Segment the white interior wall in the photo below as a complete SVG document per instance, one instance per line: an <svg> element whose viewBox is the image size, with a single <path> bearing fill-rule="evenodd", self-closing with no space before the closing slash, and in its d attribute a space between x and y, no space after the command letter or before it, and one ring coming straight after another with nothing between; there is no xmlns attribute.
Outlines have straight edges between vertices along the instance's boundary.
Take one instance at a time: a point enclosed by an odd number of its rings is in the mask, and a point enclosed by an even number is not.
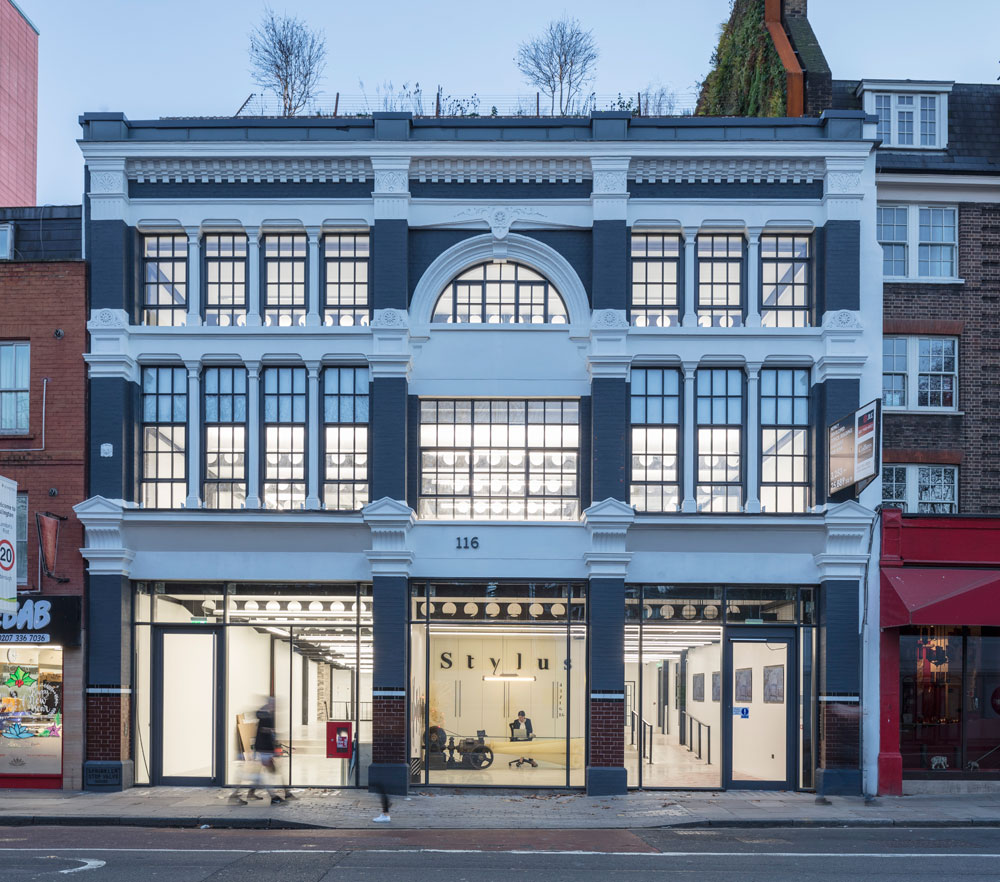
<svg viewBox="0 0 1000 882"><path fill-rule="evenodd" d="M241 748L237 730L237 715L248 714L254 721L256 712L266 702L270 688L270 634L258 632L254 627L229 627L227 631L228 657L227 672L227 688L228 706L225 720L227 761L236 761Z"/></svg>
<svg viewBox="0 0 1000 882"><path fill-rule="evenodd" d="M711 727L712 747L713 758L719 755L719 746L721 742L721 678L720 682L720 702L713 702L711 685L713 672L721 672L721 643L708 645L690 648L687 653L686 680L686 712L704 724ZM695 674L704 674L704 702L693 701L693 678ZM698 742L697 725L690 730L695 748ZM707 746L705 740L708 736L706 732L703 736L703 746Z"/></svg>
<svg viewBox="0 0 1000 882"><path fill-rule="evenodd" d="M733 648L734 706L732 744L732 773L734 780L783 780L786 775L786 757L787 711L793 698L789 692L789 674L786 644L750 643L735 642ZM785 664L785 679L784 700L782 704L764 703L764 666ZM735 694L735 670L749 667L752 671L752 702L737 701ZM735 708L749 707L749 718L743 719L735 712Z"/></svg>

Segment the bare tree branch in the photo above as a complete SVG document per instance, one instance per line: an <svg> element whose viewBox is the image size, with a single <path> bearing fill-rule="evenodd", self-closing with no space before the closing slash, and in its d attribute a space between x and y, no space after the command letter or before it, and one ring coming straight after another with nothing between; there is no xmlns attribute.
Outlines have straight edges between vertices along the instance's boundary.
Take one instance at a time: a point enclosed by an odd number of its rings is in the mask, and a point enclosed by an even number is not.
<svg viewBox="0 0 1000 882"><path fill-rule="evenodd" d="M543 33L519 45L515 63L528 82L550 97L550 113L555 116L558 96L558 113L564 115L576 108L577 100L594 78L599 53L591 31L584 30L577 19L566 16L549 23Z"/></svg>
<svg viewBox="0 0 1000 882"><path fill-rule="evenodd" d="M315 95L318 82L325 68L326 47L324 33L310 30L304 22L286 14L278 16L270 7L266 7L261 22L251 33L249 51L252 77L255 83L262 88L272 90L281 98L284 116L295 116Z"/></svg>

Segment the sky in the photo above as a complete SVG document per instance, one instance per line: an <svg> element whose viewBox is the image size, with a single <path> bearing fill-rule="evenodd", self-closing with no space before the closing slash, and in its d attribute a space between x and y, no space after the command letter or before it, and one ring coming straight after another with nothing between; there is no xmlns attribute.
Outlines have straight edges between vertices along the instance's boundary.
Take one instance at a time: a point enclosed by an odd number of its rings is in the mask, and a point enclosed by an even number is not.
<svg viewBox="0 0 1000 882"><path fill-rule="evenodd" d="M568 10L593 32L600 53L594 90L601 96L631 95L651 84L672 88L684 105L707 72L721 23L728 19L730 0L575 0L572 4L533 0L506 0L489 6L467 0L332 2L325 0L271 0L274 10L295 15L326 36L328 59L320 90L349 104L361 100L362 88L373 103L386 83L420 85L432 104L437 85L453 96L480 95L484 108L509 96L533 94L512 62L518 45ZM265 5L257 0L16 0L39 30L39 95L38 204L69 204L81 201L82 162L76 141L80 133L77 116L88 111L122 111L129 119L232 115L257 88L251 80L247 56L248 35ZM873 77L995 82L1000 71L1000 0L811 0L808 15L836 79Z"/></svg>

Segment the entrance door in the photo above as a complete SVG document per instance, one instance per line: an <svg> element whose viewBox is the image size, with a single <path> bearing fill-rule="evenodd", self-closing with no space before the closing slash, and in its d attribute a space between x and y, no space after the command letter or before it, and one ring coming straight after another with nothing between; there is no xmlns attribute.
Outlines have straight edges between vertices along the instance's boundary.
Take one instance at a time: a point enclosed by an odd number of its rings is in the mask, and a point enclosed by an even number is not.
<svg viewBox="0 0 1000 882"><path fill-rule="evenodd" d="M221 635L217 629L159 628L154 633L153 784L209 785L220 783L220 727L218 723L218 698L221 679Z"/></svg>
<svg viewBox="0 0 1000 882"><path fill-rule="evenodd" d="M742 629L735 634L727 634L725 644L723 709L725 787L737 789L794 789L795 759L794 724L797 718L796 657L794 632L786 629Z"/></svg>

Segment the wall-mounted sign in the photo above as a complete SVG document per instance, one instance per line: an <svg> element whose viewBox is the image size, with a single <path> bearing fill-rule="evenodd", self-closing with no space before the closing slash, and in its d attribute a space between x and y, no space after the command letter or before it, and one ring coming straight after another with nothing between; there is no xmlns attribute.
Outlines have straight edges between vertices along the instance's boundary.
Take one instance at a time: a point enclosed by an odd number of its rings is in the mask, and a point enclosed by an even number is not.
<svg viewBox="0 0 1000 882"><path fill-rule="evenodd" d="M17 483L7 478L0 477L0 613L9 613L17 608L16 526L17 504Z"/></svg>
<svg viewBox="0 0 1000 882"><path fill-rule="evenodd" d="M77 596L36 595L32 597L22 597L13 610L0 612L0 644L11 643L50 644L62 646L79 646L81 641L81 598Z"/></svg>
<svg viewBox="0 0 1000 882"><path fill-rule="evenodd" d="M327 721L327 758L351 759L353 750L352 721Z"/></svg>
<svg viewBox="0 0 1000 882"><path fill-rule="evenodd" d="M852 489L858 494L879 475L880 459L880 400L876 400L837 421L828 427L828 493L833 494Z"/></svg>

